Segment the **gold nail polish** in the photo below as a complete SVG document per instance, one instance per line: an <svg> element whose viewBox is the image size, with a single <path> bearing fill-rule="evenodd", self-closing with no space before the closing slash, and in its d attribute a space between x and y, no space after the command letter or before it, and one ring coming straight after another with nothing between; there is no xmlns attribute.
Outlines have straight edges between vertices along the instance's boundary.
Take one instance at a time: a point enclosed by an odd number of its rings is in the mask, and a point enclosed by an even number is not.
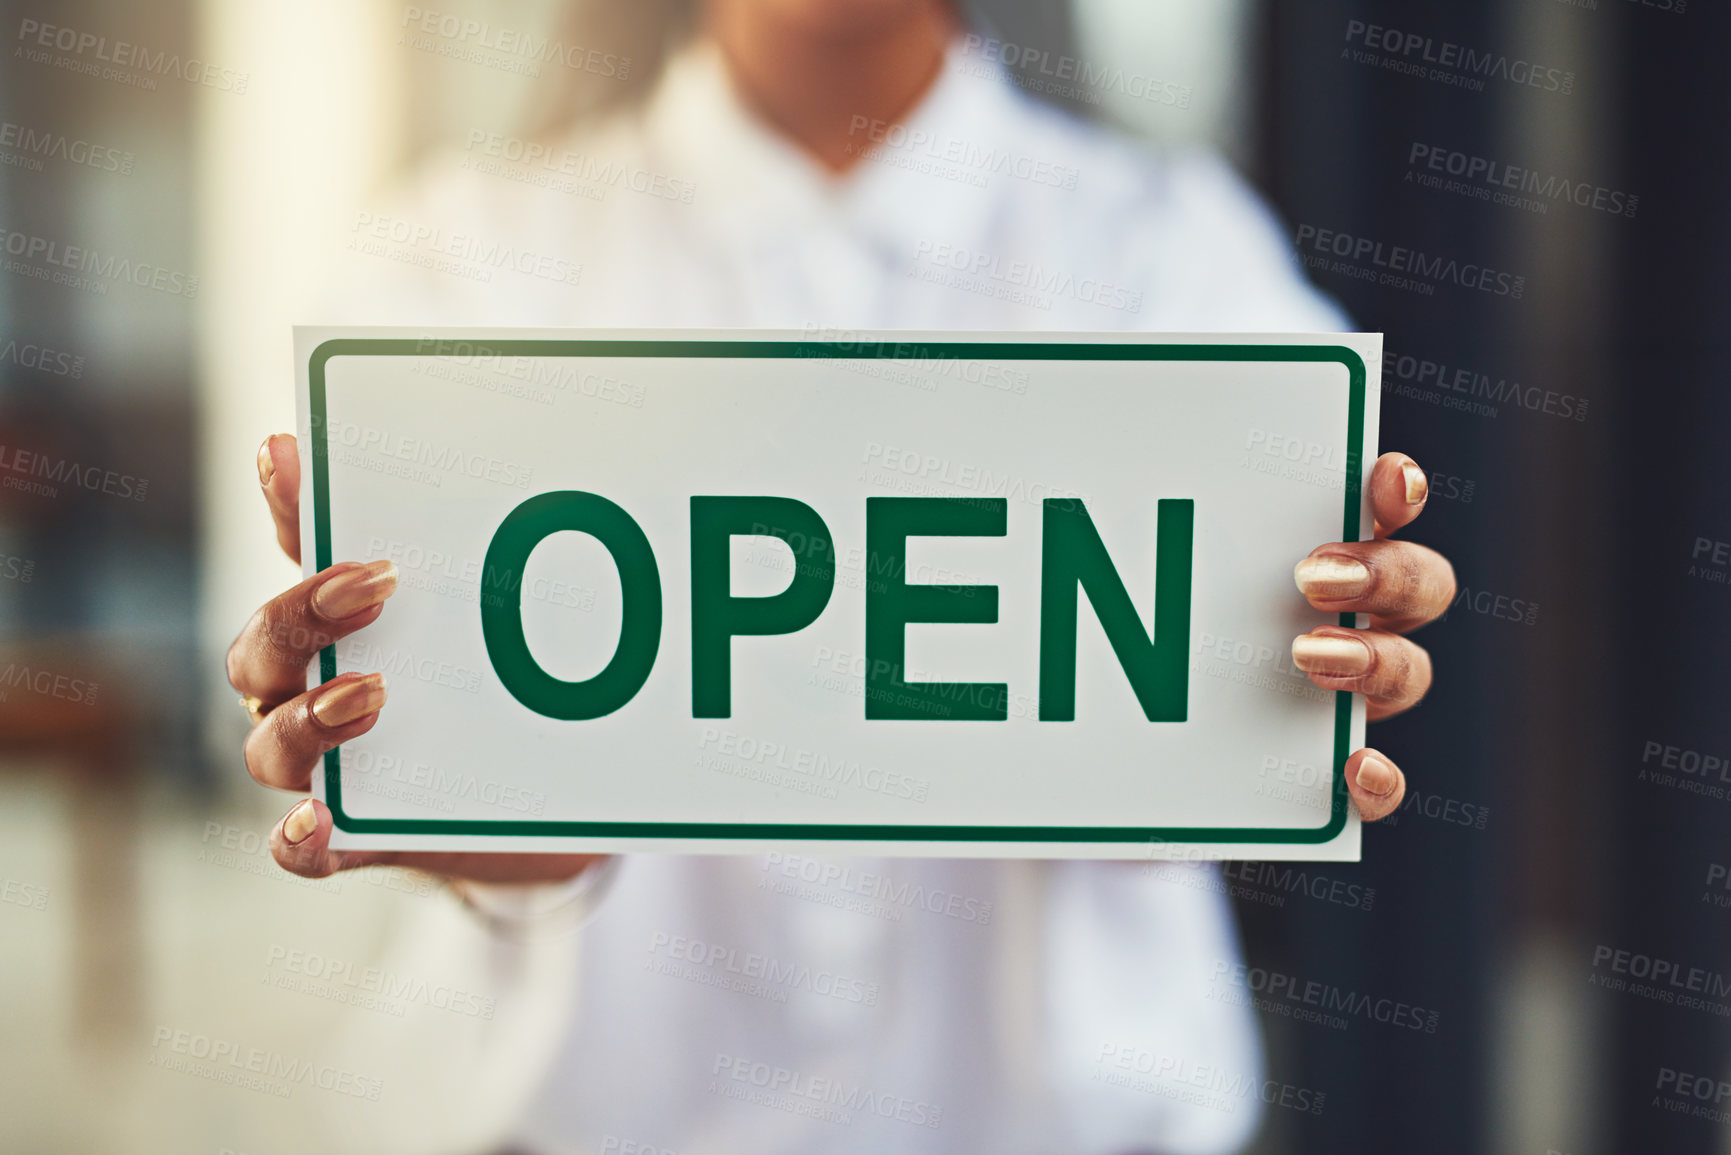
<svg viewBox="0 0 1731 1155"><path fill-rule="evenodd" d="M382 674L372 674L328 689L314 699L311 710L316 720L326 728L335 728L348 724L380 709L386 700L385 680Z"/></svg>
<svg viewBox="0 0 1731 1155"><path fill-rule="evenodd" d="M1408 461L1403 463L1401 468L1405 487L1405 502L1410 505L1417 505L1425 501L1428 495L1428 480L1422 469L1414 462Z"/></svg>
<svg viewBox="0 0 1731 1155"><path fill-rule="evenodd" d="M317 828L318 819L316 810L311 799L305 799L295 806L284 818L282 828L284 838L292 846L303 841Z"/></svg>
<svg viewBox="0 0 1731 1155"><path fill-rule="evenodd" d="M382 602L394 592L398 580L395 564L388 560L380 560L336 574L314 589L311 602L314 612L327 621L340 621Z"/></svg>
<svg viewBox="0 0 1731 1155"><path fill-rule="evenodd" d="M1366 673L1372 665L1373 655L1368 645L1358 638L1345 636L1305 634L1294 639L1291 649L1294 664L1303 672L1351 676Z"/></svg>
<svg viewBox="0 0 1731 1155"><path fill-rule="evenodd" d="M1364 565L1350 558L1324 556L1308 558L1298 563L1294 571L1295 581L1300 591L1308 597L1341 598L1357 596L1367 591L1370 583L1370 573Z"/></svg>
<svg viewBox="0 0 1731 1155"><path fill-rule="evenodd" d="M1394 789L1397 780L1394 771L1385 763L1373 756L1368 755L1361 760L1357 777L1358 786L1366 792L1378 796L1386 795Z"/></svg>
<svg viewBox="0 0 1731 1155"><path fill-rule="evenodd" d="M270 445L271 439L267 437L258 450L257 463L260 485L267 485L274 475L275 469L274 461L270 452Z"/></svg>

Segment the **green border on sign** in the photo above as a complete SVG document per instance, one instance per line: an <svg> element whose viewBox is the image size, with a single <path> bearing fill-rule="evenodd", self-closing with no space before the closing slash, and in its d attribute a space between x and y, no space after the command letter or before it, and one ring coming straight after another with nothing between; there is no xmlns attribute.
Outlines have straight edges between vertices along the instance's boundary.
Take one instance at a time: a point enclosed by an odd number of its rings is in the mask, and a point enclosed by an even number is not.
<svg viewBox="0 0 1731 1155"><path fill-rule="evenodd" d="M1160 842L1317 844L1333 839L1344 828L1348 814L1344 767L1350 752L1351 694L1337 691L1331 816L1318 828L1190 827L1101 827L658 822L619 821L372 819L348 815L342 807L340 746L325 754L326 799L337 828L354 833L689 838L854 839L1010 842ZM788 340L605 340L487 339L461 342L464 355L542 357L648 357L881 359L931 354L999 360L1053 360L1338 362L1349 374L1348 451L1342 541L1358 541L1366 379L1366 367L1355 351L1340 345L1270 345L882 340L848 343ZM328 339L312 352L309 367L316 567L320 572L331 565L326 364L337 356L446 356L459 342L440 338ZM321 650L320 679L326 682L338 674L334 644ZM1354 615L1341 614L1340 625L1354 627Z"/></svg>

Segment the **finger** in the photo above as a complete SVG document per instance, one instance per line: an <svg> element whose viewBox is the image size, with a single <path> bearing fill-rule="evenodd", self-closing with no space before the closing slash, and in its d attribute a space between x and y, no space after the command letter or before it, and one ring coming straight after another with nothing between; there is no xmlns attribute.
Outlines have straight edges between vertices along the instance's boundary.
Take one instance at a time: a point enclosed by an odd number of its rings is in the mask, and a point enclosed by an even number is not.
<svg viewBox="0 0 1731 1155"><path fill-rule="evenodd" d="M303 877L320 878L359 867L379 865L398 865L448 877L485 882L528 883L562 881L605 860L606 855L566 854L431 853L332 850L328 844L335 825L327 806L310 797L294 805L274 829L270 840L273 857L284 870Z"/></svg>
<svg viewBox="0 0 1731 1155"><path fill-rule="evenodd" d="M1366 822L1378 821L1397 810L1404 797L1406 787L1405 776L1390 758L1375 749L1365 748L1354 753L1347 761L1345 775L1349 794L1357 806L1362 820Z"/></svg>
<svg viewBox="0 0 1731 1155"><path fill-rule="evenodd" d="M1381 538L1409 524L1423 511L1428 495L1428 480L1423 470L1409 456L1392 452L1381 455L1373 467L1369 485L1376 537Z"/></svg>
<svg viewBox="0 0 1731 1155"><path fill-rule="evenodd" d="M243 628L227 655L229 682L243 694L256 696L268 704L287 701L306 690L306 665L318 651L346 635L373 623L382 611L382 603L397 589L396 567L388 559L368 563L340 562L267 602Z"/></svg>
<svg viewBox="0 0 1731 1155"><path fill-rule="evenodd" d="M1419 703L1432 684L1432 668L1427 650L1400 635L1378 629L1354 630L1324 625L1294 639L1292 646L1293 663L1316 685L1326 690L1365 694L1367 701L1367 716L1371 722L1397 714Z"/></svg>
<svg viewBox="0 0 1731 1155"><path fill-rule="evenodd" d="M300 465L296 440L292 434L277 434L266 438L259 448L257 459L260 486L273 519L279 546L296 563L301 562L299 508Z"/></svg>
<svg viewBox="0 0 1731 1155"><path fill-rule="evenodd" d="M1331 613L1370 613L1375 626L1404 633L1432 621L1449 607L1456 590L1454 571L1446 558L1432 549L1406 541L1382 540L1367 542L1332 543L1317 548L1294 568L1296 585L1314 608Z"/></svg>
<svg viewBox="0 0 1731 1155"><path fill-rule="evenodd" d="M355 867L388 863L396 860L396 852L331 850L329 843L334 826L330 810L322 803L308 797L292 807L274 829L270 840L272 855L285 871L307 878L323 878Z"/></svg>
<svg viewBox="0 0 1731 1155"><path fill-rule="evenodd" d="M244 761L251 776L265 786L301 792L309 789L313 771L325 752L372 729L386 700L386 686L383 674L344 674L273 709L249 734L244 745Z"/></svg>

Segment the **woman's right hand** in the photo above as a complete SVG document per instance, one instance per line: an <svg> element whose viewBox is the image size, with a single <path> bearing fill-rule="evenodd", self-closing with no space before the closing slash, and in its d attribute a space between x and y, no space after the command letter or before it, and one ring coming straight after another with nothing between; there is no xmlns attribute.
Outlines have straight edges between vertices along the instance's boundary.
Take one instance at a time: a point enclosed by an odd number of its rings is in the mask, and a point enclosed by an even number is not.
<svg viewBox="0 0 1731 1155"><path fill-rule="evenodd" d="M324 752L372 729L387 698L383 674L345 673L309 691L305 689L307 666L322 648L376 621L396 587L396 569L388 560L365 563L340 561L261 606L241 631L227 655L228 680L242 694L260 700L265 713L244 742L245 764L254 779L268 787L305 794ZM305 797L288 811L271 836L271 852L280 866L291 873L315 879L364 865L396 864L450 877L485 882L555 881L573 877L605 856L576 854L518 854L352 851L331 849L332 815L322 803ZM300 562L299 497L300 467L294 436L274 434L258 451L259 482L274 521L279 545L292 560Z"/></svg>

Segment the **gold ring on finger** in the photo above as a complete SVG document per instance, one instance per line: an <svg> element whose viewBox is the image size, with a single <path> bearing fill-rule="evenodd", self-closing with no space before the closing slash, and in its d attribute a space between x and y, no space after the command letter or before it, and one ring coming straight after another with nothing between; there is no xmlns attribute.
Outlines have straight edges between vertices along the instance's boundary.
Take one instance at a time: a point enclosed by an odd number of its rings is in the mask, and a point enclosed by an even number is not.
<svg viewBox="0 0 1731 1155"><path fill-rule="evenodd" d="M238 701L245 710L254 725L260 724L275 706L254 695L240 695Z"/></svg>

